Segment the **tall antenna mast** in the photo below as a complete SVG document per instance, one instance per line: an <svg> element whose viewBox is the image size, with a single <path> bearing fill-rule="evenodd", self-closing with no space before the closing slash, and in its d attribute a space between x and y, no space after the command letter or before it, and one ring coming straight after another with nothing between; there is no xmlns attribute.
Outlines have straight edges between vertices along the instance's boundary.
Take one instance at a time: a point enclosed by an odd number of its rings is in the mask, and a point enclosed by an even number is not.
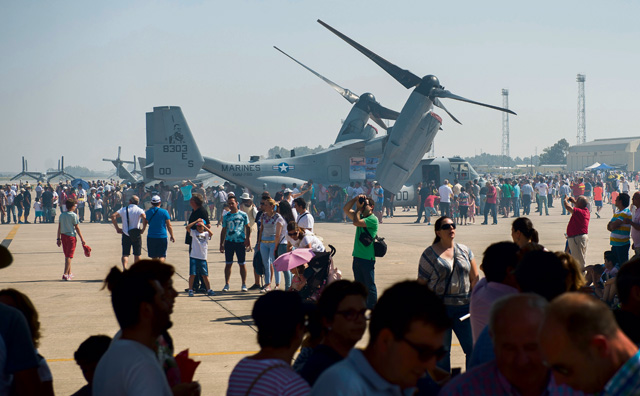
<svg viewBox="0 0 640 396"><path fill-rule="evenodd" d="M578 83L578 94L577 127L577 144L581 144L586 143L586 128L585 95L585 84L586 76L583 74L578 74L576 80Z"/></svg>
<svg viewBox="0 0 640 396"><path fill-rule="evenodd" d="M501 153L503 157L510 157L509 129L509 114L506 112L502 112L502 148ZM508 101L509 89L502 89L503 104L502 108L508 109Z"/></svg>

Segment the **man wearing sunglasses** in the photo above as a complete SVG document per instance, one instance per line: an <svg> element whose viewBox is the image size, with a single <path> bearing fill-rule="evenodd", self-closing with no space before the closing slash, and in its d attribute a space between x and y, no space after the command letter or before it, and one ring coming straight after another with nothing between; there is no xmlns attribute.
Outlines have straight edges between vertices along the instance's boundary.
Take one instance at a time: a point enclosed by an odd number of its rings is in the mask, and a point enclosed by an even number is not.
<svg viewBox="0 0 640 396"><path fill-rule="evenodd" d="M546 359L546 364L552 369L555 380L559 383L565 383L575 389L588 393L607 395L638 395L640 388L640 350L619 328L612 312L606 304L587 294L576 292L564 294L554 299L547 308L544 321L539 333L542 351Z"/></svg>
<svg viewBox="0 0 640 396"><path fill-rule="evenodd" d="M369 326L370 339L365 350L353 349L345 359L327 369L317 380L312 390L311 396L320 396L329 395L343 396L413 395L418 380L429 370L434 370L437 362L445 353L443 345L444 330L450 325L443 303L426 285L417 281L406 281L397 284L386 290L373 309Z"/></svg>
<svg viewBox="0 0 640 396"><path fill-rule="evenodd" d="M503 297L493 304L490 315L489 332L492 338L495 359L474 368L455 378L443 388L439 395L488 395L492 396L505 395L580 395L565 385L558 385L551 374L551 370L544 365L540 346L538 340L538 331L548 302L542 297L531 292Z"/></svg>

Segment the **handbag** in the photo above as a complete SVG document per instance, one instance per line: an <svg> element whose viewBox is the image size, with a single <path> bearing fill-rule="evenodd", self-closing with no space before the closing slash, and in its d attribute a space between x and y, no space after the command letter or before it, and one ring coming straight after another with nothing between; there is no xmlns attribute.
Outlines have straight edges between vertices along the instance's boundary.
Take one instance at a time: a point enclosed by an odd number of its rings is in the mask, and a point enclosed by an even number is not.
<svg viewBox="0 0 640 396"><path fill-rule="evenodd" d="M363 245L368 246L373 242L374 248L374 257L384 257L387 252L387 243L383 240L386 238L382 238L376 235L377 237L373 238L366 227L363 227L365 231L361 233L359 239Z"/></svg>

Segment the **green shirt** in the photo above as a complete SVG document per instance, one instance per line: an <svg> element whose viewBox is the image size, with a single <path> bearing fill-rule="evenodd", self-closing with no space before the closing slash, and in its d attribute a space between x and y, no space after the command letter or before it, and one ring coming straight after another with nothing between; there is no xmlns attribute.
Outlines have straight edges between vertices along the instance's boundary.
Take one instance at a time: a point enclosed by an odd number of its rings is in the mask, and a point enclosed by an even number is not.
<svg viewBox="0 0 640 396"><path fill-rule="evenodd" d="M506 183L502 185L502 189L503 197L506 198L511 198L512 196L513 188L510 184Z"/></svg>
<svg viewBox="0 0 640 396"><path fill-rule="evenodd" d="M59 220L60 227L61 233L69 236L76 237L75 225L79 224L79 220L78 215L74 212L65 212L60 215Z"/></svg>
<svg viewBox="0 0 640 396"><path fill-rule="evenodd" d="M355 236L354 247L352 255L354 257L363 259L368 260L375 260L374 248L374 244L372 243L368 246L364 246L360 241L360 234L364 232L364 227L357 227ZM370 235L374 238L376 237L378 228L378 220L376 216L372 214L361 219L365 222L367 230L368 230Z"/></svg>

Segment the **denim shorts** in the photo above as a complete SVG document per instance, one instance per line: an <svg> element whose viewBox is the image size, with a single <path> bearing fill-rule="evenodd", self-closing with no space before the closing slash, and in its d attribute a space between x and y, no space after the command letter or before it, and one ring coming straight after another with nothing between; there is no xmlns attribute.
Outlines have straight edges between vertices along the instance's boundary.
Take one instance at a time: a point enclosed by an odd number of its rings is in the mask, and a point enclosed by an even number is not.
<svg viewBox="0 0 640 396"><path fill-rule="evenodd" d="M224 244L225 254L225 262L227 266L233 263L233 257L235 253L239 265L244 265L246 256L246 250L243 242L233 242L225 240Z"/></svg>
<svg viewBox="0 0 640 396"><path fill-rule="evenodd" d="M189 275L199 275L208 276L208 268L207 261L205 260L198 259L194 258L190 258L190 264Z"/></svg>

